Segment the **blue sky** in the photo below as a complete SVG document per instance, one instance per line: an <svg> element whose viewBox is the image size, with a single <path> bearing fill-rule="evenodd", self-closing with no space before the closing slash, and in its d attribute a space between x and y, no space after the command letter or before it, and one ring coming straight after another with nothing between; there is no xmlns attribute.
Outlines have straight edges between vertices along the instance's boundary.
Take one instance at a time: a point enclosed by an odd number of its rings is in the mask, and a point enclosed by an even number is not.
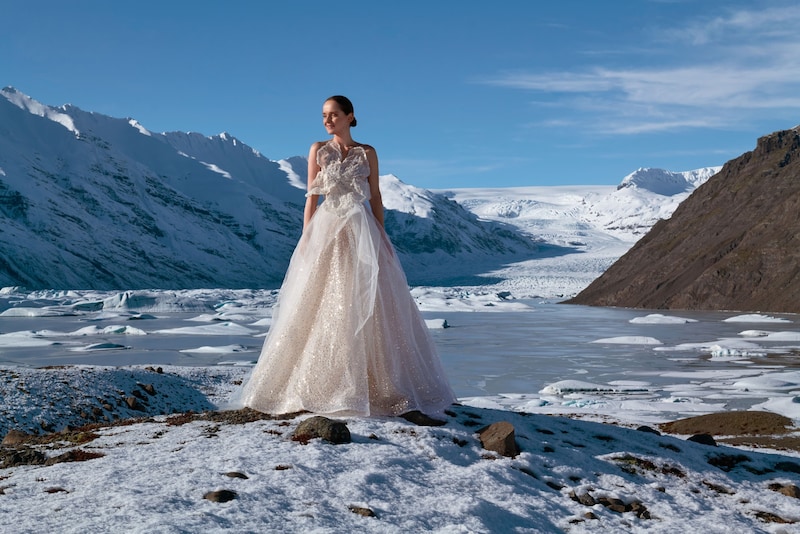
<svg viewBox="0 0 800 534"><path fill-rule="evenodd" d="M800 5L794 0L614 0L509 1L429 0L323 2L139 0L135 2L30 0L2 5L3 30L0 34L0 85L10 85L48 105L72 104L89 111L135 119L152 131L194 131L209 135L227 131L273 160L306 153L311 142L327 137L321 125L321 103L330 94L345 94L353 100L359 122L353 137L377 147L383 173L394 173L405 182L428 188L578 184L615 184L639 166L681 171L720 164L753 148L759 136L800 124Z"/></svg>

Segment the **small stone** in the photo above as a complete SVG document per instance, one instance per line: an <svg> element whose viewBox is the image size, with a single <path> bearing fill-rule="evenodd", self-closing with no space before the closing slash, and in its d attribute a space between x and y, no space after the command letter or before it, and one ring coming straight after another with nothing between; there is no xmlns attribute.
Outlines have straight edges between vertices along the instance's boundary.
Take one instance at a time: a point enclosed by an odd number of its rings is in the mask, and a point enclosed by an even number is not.
<svg viewBox="0 0 800 534"><path fill-rule="evenodd" d="M139 401L136 397L124 397L124 401L128 408L139 411L143 411L143 407Z"/></svg>
<svg viewBox="0 0 800 534"><path fill-rule="evenodd" d="M155 396L156 395L156 391L153 385L151 384L140 384L139 387L151 396Z"/></svg>
<svg viewBox="0 0 800 534"><path fill-rule="evenodd" d="M344 422L332 420L322 416L313 416L301 422L296 428L291 438L296 441L305 442L315 438L320 438L335 444L351 443L350 431Z"/></svg>
<svg viewBox="0 0 800 534"><path fill-rule="evenodd" d="M229 472L225 474L225 475L231 478L248 479L249 477L243 473L239 472Z"/></svg>
<svg viewBox="0 0 800 534"><path fill-rule="evenodd" d="M585 493L580 495L577 494L572 490L569 495L572 500L577 502L586 506L594 506L597 502L589 493Z"/></svg>
<svg viewBox="0 0 800 534"><path fill-rule="evenodd" d="M222 503L230 501L237 498L237 494L235 491L227 490L220 490L216 491L207 492L203 497L205 499L214 502Z"/></svg>
<svg viewBox="0 0 800 534"><path fill-rule="evenodd" d="M709 434L703 434L696 434L688 438L687 437L687 441L691 441L697 443L703 444L704 445L717 447L717 444L713 437Z"/></svg>
<svg viewBox="0 0 800 534"><path fill-rule="evenodd" d="M484 449L495 452L507 457L516 457L520 451L516 443L515 436L515 429L511 423L505 421L501 421L492 424L479 431L479 438Z"/></svg>
<svg viewBox="0 0 800 534"><path fill-rule="evenodd" d="M661 436L661 433L651 427L644 425L640 426L635 430L642 432L655 434L656 435Z"/></svg>
<svg viewBox="0 0 800 534"><path fill-rule="evenodd" d="M30 436L24 432L15 429L11 429L2 440L2 445L7 446L12 446L20 444L25 442Z"/></svg>
<svg viewBox="0 0 800 534"><path fill-rule="evenodd" d="M442 426L446 424L446 421L431 417L417 410L414 410L409 412L404 413L400 417L418 426Z"/></svg>
<svg viewBox="0 0 800 534"><path fill-rule="evenodd" d="M369 508L351 505L347 508L354 513L366 517L376 517L375 512Z"/></svg>
<svg viewBox="0 0 800 534"><path fill-rule="evenodd" d="M615 498L605 497L601 497L598 501L599 504L601 504L610 510L619 513L623 513L627 511L626 507L623 501L619 499Z"/></svg>
<svg viewBox="0 0 800 534"><path fill-rule="evenodd" d="M797 486L792 484L788 484L773 483L768 488L772 490L787 496L800 499L800 488Z"/></svg>

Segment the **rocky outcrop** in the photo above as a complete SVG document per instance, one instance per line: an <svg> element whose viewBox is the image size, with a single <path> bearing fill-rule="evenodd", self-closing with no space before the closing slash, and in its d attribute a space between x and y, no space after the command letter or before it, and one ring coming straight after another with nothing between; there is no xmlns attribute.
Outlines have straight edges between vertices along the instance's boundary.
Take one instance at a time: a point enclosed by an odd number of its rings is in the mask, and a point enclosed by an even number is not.
<svg viewBox="0 0 800 534"><path fill-rule="evenodd" d="M800 313L800 126L760 138L755 149L725 164L720 172L694 191L676 210L670 219L658 222L637 244L583 291L567 303L636 308L759 311Z"/></svg>

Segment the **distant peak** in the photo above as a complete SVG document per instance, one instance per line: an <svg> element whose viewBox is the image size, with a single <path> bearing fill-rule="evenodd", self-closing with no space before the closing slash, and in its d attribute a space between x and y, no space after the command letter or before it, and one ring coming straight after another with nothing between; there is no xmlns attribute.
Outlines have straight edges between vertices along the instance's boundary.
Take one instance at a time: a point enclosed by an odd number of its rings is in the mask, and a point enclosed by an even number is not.
<svg viewBox="0 0 800 534"><path fill-rule="evenodd" d="M48 119L61 125L79 136L80 134L74 124L73 118L69 115L60 111L56 108L45 105L9 86L2 90L3 95L13 104L23 110L27 111L32 114Z"/></svg>
<svg viewBox="0 0 800 534"><path fill-rule="evenodd" d="M635 188L648 191L665 196L670 196L690 191L699 186L719 170L719 167L709 167L690 171L675 172L657 168L640 168L625 177L616 189Z"/></svg>

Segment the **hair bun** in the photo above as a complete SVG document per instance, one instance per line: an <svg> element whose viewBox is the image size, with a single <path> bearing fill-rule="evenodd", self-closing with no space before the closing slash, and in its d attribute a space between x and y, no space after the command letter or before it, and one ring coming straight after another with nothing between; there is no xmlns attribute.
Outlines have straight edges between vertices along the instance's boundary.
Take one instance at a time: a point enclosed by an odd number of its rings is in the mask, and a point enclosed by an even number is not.
<svg viewBox="0 0 800 534"><path fill-rule="evenodd" d="M351 127L353 127L357 126L357 119L354 117L350 124Z"/></svg>

